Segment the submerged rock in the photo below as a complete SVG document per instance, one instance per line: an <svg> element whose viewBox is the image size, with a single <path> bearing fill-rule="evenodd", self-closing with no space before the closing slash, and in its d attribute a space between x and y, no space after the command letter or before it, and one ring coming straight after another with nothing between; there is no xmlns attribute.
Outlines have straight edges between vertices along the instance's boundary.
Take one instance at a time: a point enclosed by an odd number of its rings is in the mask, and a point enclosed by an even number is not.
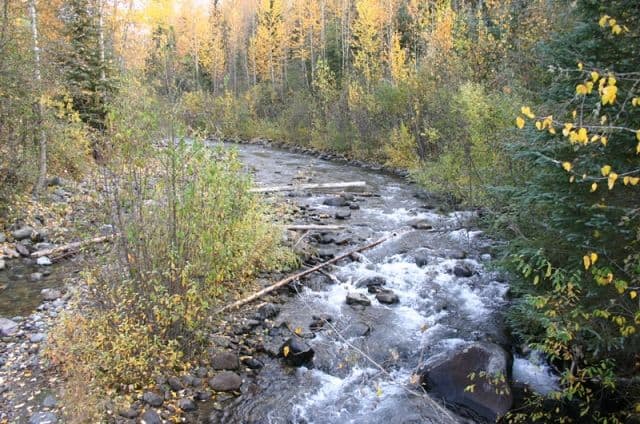
<svg viewBox="0 0 640 424"><path fill-rule="evenodd" d="M475 273L469 265L462 263L464 264L459 264L454 267L453 272L455 276L460 277L466 278L470 277Z"/></svg>
<svg viewBox="0 0 640 424"><path fill-rule="evenodd" d="M280 356L284 358L285 363L292 366L300 366L311 361L313 358L315 352L311 347L302 341L295 337L291 337L280 347Z"/></svg>
<svg viewBox="0 0 640 424"><path fill-rule="evenodd" d="M369 277L359 281L356 283L356 287L359 288L366 287L368 288L374 286L375 286L379 287L387 284L386 279L380 276L377 276L373 277Z"/></svg>
<svg viewBox="0 0 640 424"><path fill-rule="evenodd" d="M348 201L342 196L337 196L333 197L329 197L323 200L323 204L328 206L341 207L348 206Z"/></svg>
<svg viewBox="0 0 640 424"><path fill-rule="evenodd" d="M343 220L351 217L351 213L348 209L347 211L337 211L334 216L335 216L336 219Z"/></svg>
<svg viewBox="0 0 640 424"><path fill-rule="evenodd" d="M376 299L381 303L386 304L395 304L399 302L399 298L397 294L396 294L392 291L387 289L379 291L376 295Z"/></svg>
<svg viewBox="0 0 640 424"><path fill-rule="evenodd" d="M353 292L352 293L348 293L346 299L346 303L349 305L358 305L369 306L371 303L370 299L365 295L361 293L357 293Z"/></svg>
<svg viewBox="0 0 640 424"><path fill-rule="evenodd" d="M419 371L420 383L424 388L450 403L455 404L489 421L494 422L511 408L513 402L513 398L506 374L510 364L510 355L498 345L484 342L463 345L453 350L436 355L428 359L421 367Z"/></svg>

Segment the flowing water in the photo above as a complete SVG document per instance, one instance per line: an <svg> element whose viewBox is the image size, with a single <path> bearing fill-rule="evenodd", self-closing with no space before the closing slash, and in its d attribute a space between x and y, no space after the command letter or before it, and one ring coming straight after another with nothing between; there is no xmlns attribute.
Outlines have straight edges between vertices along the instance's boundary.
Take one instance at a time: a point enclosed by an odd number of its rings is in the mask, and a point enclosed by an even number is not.
<svg viewBox="0 0 640 424"><path fill-rule="evenodd" d="M439 213L416 196L417 188L398 178L357 167L255 145L238 146L241 158L260 185L365 181L367 192L375 193L377 197L354 196L361 209L351 211L351 217L343 221L322 218L322 222L346 225L345 233L351 242L335 248L338 254L384 236L396 234L392 239L365 253L362 261L345 263L331 270L340 283L335 283L321 275L313 276L299 288L299 294L283 306L275 324L286 323L291 328L300 328L306 335L314 316L331 316L331 326L305 341L316 351L313 363L307 367L293 368L284 366L275 360L267 361L255 384L239 398L224 418L224 422L288 423L404 423L443 422L424 399L406 390L411 376L422 358L448 350L466 341L488 340L506 346L509 342L504 330L502 315L509 285L489 268L491 242L474 225L474 212ZM383 305L357 283L368 277L383 277L386 281L385 288L393 290L399 297L399 304ZM322 204L327 194L297 193L292 200L306 207L312 214L333 216L339 208ZM540 386L550 382L544 365L536 365L524 358L518 358L516 373L520 379L541 378ZM372 304L365 308L355 308L346 304L345 297L350 291L367 295ZM456 277L452 272L453 266L464 264L473 271L472 277ZM425 221L440 231L416 230L410 225L418 220ZM416 265L416 257L422 258L421 266Z"/></svg>

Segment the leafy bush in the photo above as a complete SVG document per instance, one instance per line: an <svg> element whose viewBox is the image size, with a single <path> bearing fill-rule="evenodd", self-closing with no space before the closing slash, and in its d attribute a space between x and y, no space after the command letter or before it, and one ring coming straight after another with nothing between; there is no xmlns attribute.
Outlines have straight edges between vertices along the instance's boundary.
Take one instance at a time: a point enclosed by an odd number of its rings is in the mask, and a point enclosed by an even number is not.
<svg viewBox="0 0 640 424"><path fill-rule="evenodd" d="M270 223L268 212L255 194L250 193L251 180L244 172L235 152L219 149L213 150L196 140L170 139L158 146L159 125L169 113L150 97L139 103L128 97L111 116L110 130L118 152L108 164L106 200L119 235L116 251L100 267L86 273L87 291L82 320L67 319L53 332L51 356L71 375L78 372L92 382L91 389L96 391L146 385L157 372L186 368L185 361L199 351L207 333L211 312L234 295L247 288L256 272L285 267L295 263L293 254L281 246L282 231ZM178 131L169 121L169 132ZM125 94L137 91L122 90Z"/></svg>

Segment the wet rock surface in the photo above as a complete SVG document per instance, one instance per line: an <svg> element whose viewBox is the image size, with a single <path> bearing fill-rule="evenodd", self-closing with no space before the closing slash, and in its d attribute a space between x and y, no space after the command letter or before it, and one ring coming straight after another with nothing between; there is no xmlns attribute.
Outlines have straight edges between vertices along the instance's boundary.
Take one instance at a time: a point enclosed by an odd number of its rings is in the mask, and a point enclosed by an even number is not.
<svg viewBox="0 0 640 424"><path fill-rule="evenodd" d="M430 392L444 399L448 402L458 405L468 411L471 415L493 422L507 412L513 404L513 398L510 386L507 379L510 368L511 358L507 352L499 346L491 343L473 343L462 345L451 351L441 353L428 359L419 372L421 384Z"/></svg>

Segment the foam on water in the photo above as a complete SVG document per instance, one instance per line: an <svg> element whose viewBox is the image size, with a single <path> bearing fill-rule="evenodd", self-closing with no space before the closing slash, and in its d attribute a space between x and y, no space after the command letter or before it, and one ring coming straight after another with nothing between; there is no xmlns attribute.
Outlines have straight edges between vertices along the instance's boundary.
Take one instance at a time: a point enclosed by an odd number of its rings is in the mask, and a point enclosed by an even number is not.
<svg viewBox="0 0 640 424"><path fill-rule="evenodd" d="M522 357L516 356L513 363L512 374L513 380L526 384L534 391L542 395L546 395L551 392L559 389L559 378L552 373L551 369L540 357L540 355L535 352L528 357Z"/></svg>

